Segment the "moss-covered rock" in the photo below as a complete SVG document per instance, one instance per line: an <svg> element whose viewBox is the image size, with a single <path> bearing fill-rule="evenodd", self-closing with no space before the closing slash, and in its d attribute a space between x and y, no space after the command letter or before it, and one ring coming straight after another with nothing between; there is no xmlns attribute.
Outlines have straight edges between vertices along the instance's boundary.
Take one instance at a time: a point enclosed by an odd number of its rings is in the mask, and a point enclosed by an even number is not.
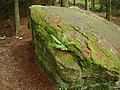
<svg viewBox="0 0 120 90"><path fill-rule="evenodd" d="M69 23L64 20L58 15L54 13L51 13L53 9L58 10L59 10L59 8L49 7L44 7L37 5L30 7L29 27L32 31L32 41L35 48L35 52L37 59L38 62L46 73L48 74L48 76L54 80L58 86L60 90L72 89L73 90L82 90L80 89L87 90L94 90L92 89L101 90L103 88L106 90L117 88L116 82L119 80L120 72L120 61L118 57L118 55L115 49L108 43L104 41L106 45L102 45L101 42L104 39L98 39L93 33L88 30L87 31L82 30L82 28L79 24L79 26L75 26ZM63 12L65 8L61 8L63 9L58 12ZM77 12L77 8L75 12L79 13L81 13L82 12ZM46 11L47 8L50 11Z"/></svg>

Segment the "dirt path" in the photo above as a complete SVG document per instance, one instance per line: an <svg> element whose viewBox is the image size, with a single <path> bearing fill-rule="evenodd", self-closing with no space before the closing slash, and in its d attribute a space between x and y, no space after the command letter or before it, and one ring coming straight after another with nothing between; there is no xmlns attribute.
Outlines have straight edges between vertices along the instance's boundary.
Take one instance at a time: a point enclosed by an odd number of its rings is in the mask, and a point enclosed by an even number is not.
<svg viewBox="0 0 120 90"><path fill-rule="evenodd" d="M18 36L23 38L21 39L19 39L15 37L11 38L5 38L5 40L0 40L0 90L56 90L55 88L55 84L51 81L43 71L36 62L32 44L31 41L31 36L30 31L27 30L27 26L25 25L22 26L22 31L18 33Z"/></svg>

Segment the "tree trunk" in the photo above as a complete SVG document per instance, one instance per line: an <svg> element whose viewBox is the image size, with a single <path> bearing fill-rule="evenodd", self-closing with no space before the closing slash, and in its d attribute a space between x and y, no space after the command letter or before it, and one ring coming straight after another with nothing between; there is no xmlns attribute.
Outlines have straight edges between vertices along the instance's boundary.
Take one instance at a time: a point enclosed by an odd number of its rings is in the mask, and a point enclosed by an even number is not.
<svg viewBox="0 0 120 90"><path fill-rule="evenodd" d="M103 0L100 0L100 11L104 10L103 9Z"/></svg>
<svg viewBox="0 0 120 90"><path fill-rule="evenodd" d="M61 2L61 0L59 0L58 3L59 5Z"/></svg>
<svg viewBox="0 0 120 90"><path fill-rule="evenodd" d="M50 0L45 0L45 4L48 5L49 1Z"/></svg>
<svg viewBox="0 0 120 90"><path fill-rule="evenodd" d="M88 0L85 0L85 10L88 10Z"/></svg>
<svg viewBox="0 0 120 90"><path fill-rule="evenodd" d="M59 6L64 7L65 7L65 0L61 0L61 5Z"/></svg>
<svg viewBox="0 0 120 90"><path fill-rule="evenodd" d="M66 5L64 6L69 7L69 0L66 0Z"/></svg>
<svg viewBox="0 0 120 90"><path fill-rule="evenodd" d="M73 1L73 6L75 6L76 5L76 1L74 0Z"/></svg>
<svg viewBox="0 0 120 90"><path fill-rule="evenodd" d="M111 18L111 0L106 0L106 18L109 22Z"/></svg>
<svg viewBox="0 0 120 90"><path fill-rule="evenodd" d="M55 0L52 0L52 6L56 5L55 4Z"/></svg>
<svg viewBox="0 0 120 90"><path fill-rule="evenodd" d="M15 7L15 19L16 31L19 30L20 30L20 22L19 9L19 1L17 0L15 0L15 4L14 2L15 6L14 9Z"/></svg>
<svg viewBox="0 0 120 90"><path fill-rule="evenodd" d="M23 7L25 7L25 18L27 15L27 11L29 6L27 2L27 0L26 0L23 2L27 4Z"/></svg>
<svg viewBox="0 0 120 90"><path fill-rule="evenodd" d="M95 0L91 0L92 7L91 8L93 12L95 9Z"/></svg>

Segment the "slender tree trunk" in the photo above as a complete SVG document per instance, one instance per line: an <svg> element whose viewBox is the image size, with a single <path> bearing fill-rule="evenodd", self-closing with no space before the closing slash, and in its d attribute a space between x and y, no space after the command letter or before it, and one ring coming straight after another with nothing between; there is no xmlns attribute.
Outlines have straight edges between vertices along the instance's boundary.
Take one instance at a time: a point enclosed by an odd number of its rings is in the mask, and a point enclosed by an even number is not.
<svg viewBox="0 0 120 90"><path fill-rule="evenodd" d="M27 15L27 6L28 8L27 0L25 0L24 4L25 3L24 7L25 6L24 10L25 8L25 18Z"/></svg>
<svg viewBox="0 0 120 90"><path fill-rule="evenodd" d="M71 1L67 0L66 1L66 5L64 6L69 7L69 2Z"/></svg>
<svg viewBox="0 0 120 90"><path fill-rule="evenodd" d="M59 0L58 3L59 5L61 2L61 0Z"/></svg>
<svg viewBox="0 0 120 90"><path fill-rule="evenodd" d="M56 5L55 4L55 0L52 0L52 6Z"/></svg>
<svg viewBox="0 0 120 90"><path fill-rule="evenodd" d="M64 7L65 7L65 0L61 0L61 5L59 6Z"/></svg>
<svg viewBox="0 0 120 90"><path fill-rule="evenodd" d="M106 0L106 18L109 22L111 18L111 0Z"/></svg>
<svg viewBox="0 0 120 90"><path fill-rule="evenodd" d="M91 8L93 12L95 9L95 0L91 0L92 7Z"/></svg>
<svg viewBox="0 0 120 90"><path fill-rule="evenodd" d="M73 6L77 5L76 4L76 0L73 0Z"/></svg>
<svg viewBox="0 0 120 90"><path fill-rule="evenodd" d="M104 10L103 9L103 0L100 0L100 11Z"/></svg>
<svg viewBox="0 0 120 90"><path fill-rule="evenodd" d="M88 0L85 0L85 10L88 10Z"/></svg>
<svg viewBox="0 0 120 90"><path fill-rule="evenodd" d="M45 4L47 5L49 1L47 0L45 0ZM52 2L52 1L51 0L51 2Z"/></svg>
<svg viewBox="0 0 120 90"><path fill-rule="evenodd" d="M19 1L17 0L15 0L15 4L14 2L15 8L14 6L15 10L15 19L16 31L19 30L20 30L20 22L19 9Z"/></svg>

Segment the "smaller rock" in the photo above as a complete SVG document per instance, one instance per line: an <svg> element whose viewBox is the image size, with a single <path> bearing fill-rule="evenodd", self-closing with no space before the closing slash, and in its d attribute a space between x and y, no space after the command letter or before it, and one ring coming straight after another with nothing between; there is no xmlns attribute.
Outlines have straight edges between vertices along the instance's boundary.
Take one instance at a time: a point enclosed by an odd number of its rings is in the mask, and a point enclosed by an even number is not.
<svg viewBox="0 0 120 90"><path fill-rule="evenodd" d="M0 39L3 39L1 40L5 39L6 36L2 36L4 37L0 37Z"/></svg>
<svg viewBox="0 0 120 90"><path fill-rule="evenodd" d="M16 39L20 38L18 37L17 35Z"/></svg>
<svg viewBox="0 0 120 90"><path fill-rule="evenodd" d="M19 37L19 40L22 40L23 38L24 37Z"/></svg>

